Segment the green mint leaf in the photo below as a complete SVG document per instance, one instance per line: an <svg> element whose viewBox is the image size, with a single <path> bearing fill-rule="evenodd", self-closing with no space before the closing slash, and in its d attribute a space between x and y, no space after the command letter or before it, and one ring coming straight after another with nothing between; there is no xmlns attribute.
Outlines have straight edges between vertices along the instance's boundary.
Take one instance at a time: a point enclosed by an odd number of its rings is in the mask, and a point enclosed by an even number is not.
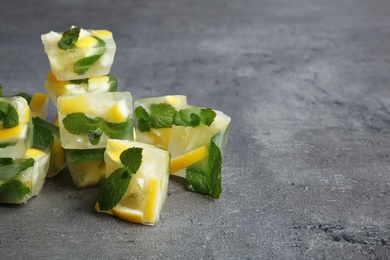
<svg viewBox="0 0 390 260"><path fill-rule="evenodd" d="M190 190L208 195L212 198L217 199L219 198L222 191L222 157L221 152L219 148L212 139L210 144L208 160L206 169L200 168L198 164L187 168L186 174L187 186Z"/></svg>
<svg viewBox="0 0 390 260"><path fill-rule="evenodd" d="M150 106L151 122L151 127L156 129L161 128L170 128L172 125L173 118L176 113L176 111L174 107L169 104L165 103L160 103L158 104L153 104Z"/></svg>
<svg viewBox="0 0 390 260"><path fill-rule="evenodd" d="M137 127L141 132L147 132L151 130L151 120L150 116L147 112L142 106L137 106L139 107L135 108L134 113L136 119Z"/></svg>
<svg viewBox="0 0 390 260"><path fill-rule="evenodd" d="M103 118L99 117L93 118L88 117L83 113L73 113L65 116L63 120L64 128L70 133L77 135L87 135L89 140L91 144L95 145L99 143L101 135L103 134L103 127L104 122Z"/></svg>
<svg viewBox="0 0 390 260"><path fill-rule="evenodd" d="M0 148L5 148L11 146L13 146L17 144L17 142L3 142L5 143L0 143Z"/></svg>
<svg viewBox="0 0 390 260"><path fill-rule="evenodd" d="M0 185L0 202L3 203L14 203L20 201L21 201L30 193L30 189L26 186L20 181L16 179L12 179Z"/></svg>
<svg viewBox="0 0 390 260"><path fill-rule="evenodd" d="M200 116L201 122L208 126L210 126L214 120L216 116L216 112L210 108L200 109Z"/></svg>
<svg viewBox="0 0 390 260"><path fill-rule="evenodd" d="M102 55L100 54L98 55L94 55L87 57L84 58L76 62L73 67L73 70L76 74L81 75L85 74L99 59Z"/></svg>
<svg viewBox="0 0 390 260"><path fill-rule="evenodd" d="M132 175L124 168L119 168L113 172L105 181L101 189L98 194L98 201L100 210L105 211L112 209L122 198L126 191L130 182Z"/></svg>
<svg viewBox="0 0 390 260"><path fill-rule="evenodd" d="M116 77L109 75L107 76L109 76L109 80L108 82L110 87L109 88L108 92L115 92L117 90L118 82Z"/></svg>
<svg viewBox="0 0 390 260"><path fill-rule="evenodd" d="M103 118L99 117L91 118L93 117L88 117L83 113L73 113L65 116L65 117L62 121L66 130L70 133L77 135L86 135L92 145L97 145L100 141L102 134L105 133L109 138L116 139L128 139L129 136L132 136L132 120L130 119L124 122L120 123L114 123L105 121Z"/></svg>
<svg viewBox="0 0 390 260"><path fill-rule="evenodd" d="M200 116L195 113L190 109L180 109L175 115L173 120L173 124L179 126L183 126L188 127L186 126L194 127L198 126L200 123Z"/></svg>
<svg viewBox="0 0 390 260"><path fill-rule="evenodd" d="M0 122L2 119L3 123L3 127L6 128L10 128L19 125L19 116L16 109L13 106L6 102L0 102Z"/></svg>
<svg viewBox="0 0 390 260"><path fill-rule="evenodd" d="M63 50L66 50L74 48L75 45L78 40L81 28L82 27L77 26L73 26L68 30L64 32L59 42L58 43L58 47Z"/></svg>
<svg viewBox="0 0 390 260"><path fill-rule="evenodd" d="M0 165L9 165L13 163L13 159L11 158L0 158Z"/></svg>
<svg viewBox="0 0 390 260"><path fill-rule="evenodd" d="M104 131L109 138L114 139L128 139L129 135L132 136L133 126L132 120L130 119L129 119L125 121L120 123L107 122L107 120L104 125Z"/></svg>
<svg viewBox="0 0 390 260"><path fill-rule="evenodd" d="M102 161L104 160L104 156L105 148L100 148L102 149L67 149L65 150L66 154L66 160L71 163L80 163L88 161L98 160Z"/></svg>
<svg viewBox="0 0 390 260"><path fill-rule="evenodd" d="M3 88L1 82L0 85L0 97L3 97Z"/></svg>
<svg viewBox="0 0 390 260"><path fill-rule="evenodd" d="M132 147L122 152L120 156L121 163L124 165L127 170L134 174L137 172L142 162L142 148L134 147Z"/></svg>
<svg viewBox="0 0 390 260"><path fill-rule="evenodd" d="M186 174L187 188L191 190L192 191L204 194L208 194L210 193L209 182L208 174L204 171L201 169L195 167L191 167L186 170Z"/></svg>
<svg viewBox="0 0 390 260"><path fill-rule="evenodd" d="M27 101L28 104L31 102L32 96L24 92L21 92L13 96L19 96L23 98Z"/></svg>
<svg viewBox="0 0 390 260"><path fill-rule="evenodd" d="M34 128L34 130L36 126L37 126L41 127L46 128L49 130L50 130L51 134L56 137L59 137L59 128L58 126L48 122L48 121L45 120L38 117L34 117L32 120L33 122Z"/></svg>
<svg viewBox="0 0 390 260"><path fill-rule="evenodd" d="M210 146L209 154L210 176L210 197L213 198L218 199L222 191L222 155L220 150L213 140L212 139Z"/></svg>
<svg viewBox="0 0 390 260"><path fill-rule="evenodd" d="M34 117L32 120L34 128L33 135L33 142L32 147L37 149L44 150L46 151L50 149L54 141L54 137L51 130L46 125L46 121L38 117ZM47 122L47 124L51 124L49 123ZM55 125L52 126L55 127Z"/></svg>
<svg viewBox="0 0 390 260"><path fill-rule="evenodd" d="M81 84L85 84L89 82L87 81L90 79L86 78L84 79L82 79L70 80L70 83L75 84L79 84L77 85Z"/></svg>
<svg viewBox="0 0 390 260"><path fill-rule="evenodd" d="M82 75L86 73L100 58L104 54L106 49L106 45L104 41L96 36L92 36L98 41L97 45L92 47L93 48L99 51L94 55L81 59L74 64L73 69L74 72L79 75Z"/></svg>
<svg viewBox="0 0 390 260"><path fill-rule="evenodd" d="M10 164L9 165L9 161L5 164L0 164L0 180L7 181L15 177L21 172L34 165L35 161L32 158L26 159L14 161Z"/></svg>

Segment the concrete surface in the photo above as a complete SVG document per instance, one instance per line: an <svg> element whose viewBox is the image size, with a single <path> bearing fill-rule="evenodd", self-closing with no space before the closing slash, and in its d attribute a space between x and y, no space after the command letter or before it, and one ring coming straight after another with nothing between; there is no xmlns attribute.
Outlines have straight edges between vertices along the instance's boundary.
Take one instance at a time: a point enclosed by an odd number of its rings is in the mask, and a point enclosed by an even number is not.
<svg viewBox="0 0 390 260"><path fill-rule="evenodd" d="M131 224L105 214L96 214L93 207L98 189L79 190L74 187L66 170L56 177L47 181L40 195L21 206L0 205L0 259L331 259L389 259L390 253L390 39L390 2L386 0L254 0L232 1L226 0L204 1L154 0L136 1L77 1L73 0L29 1L2 0L0 12L0 78L6 94L43 91L43 83L49 67L39 36L51 30L63 31L73 24L88 28L105 28L113 31L118 48L111 74L118 77L120 90L130 90L135 98L172 94L187 94L190 103L222 110L232 118L232 126L223 165L223 193L219 200L213 201L185 190L180 180L172 179L169 186L169 195L158 226L152 227Z"/></svg>

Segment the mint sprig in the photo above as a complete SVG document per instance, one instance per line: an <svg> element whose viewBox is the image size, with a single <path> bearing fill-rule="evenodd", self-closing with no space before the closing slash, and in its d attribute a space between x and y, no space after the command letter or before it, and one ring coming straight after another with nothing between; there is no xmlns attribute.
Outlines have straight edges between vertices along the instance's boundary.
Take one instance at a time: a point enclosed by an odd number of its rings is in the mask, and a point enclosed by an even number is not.
<svg viewBox="0 0 390 260"><path fill-rule="evenodd" d="M11 179L16 177L19 173L34 165L35 161L33 158L28 158L30 159L26 159L14 161L13 160L11 164L8 158L0 164L0 180L7 181Z"/></svg>
<svg viewBox="0 0 390 260"><path fill-rule="evenodd" d="M187 169L186 174L187 187L191 190L197 192L205 194L212 198L217 199L219 198L222 191L222 157L221 152L219 148L212 139L210 144L208 160L206 169L197 165L192 166Z"/></svg>
<svg viewBox="0 0 390 260"><path fill-rule="evenodd" d="M107 178L98 194L98 202L100 210L105 211L112 209L123 197L128 187L133 174L137 172L142 162L142 148L132 147L122 152L120 156L120 160L124 167L119 168L116 170Z"/></svg>
<svg viewBox="0 0 390 260"><path fill-rule="evenodd" d="M25 186L20 180L16 179L12 179L0 185L0 203L16 203L23 200L30 192L31 191L29 187Z"/></svg>
<svg viewBox="0 0 390 260"><path fill-rule="evenodd" d="M145 132L150 131L151 128L159 129L160 128L170 128L172 125L173 119L176 113L176 109L169 104L165 103L160 103L158 104L152 104L150 107L150 114L141 106L137 107L134 112L137 118L137 122L138 128L141 132Z"/></svg>
<svg viewBox="0 0 390 260"><path fill-rule="evenodd" d="M59 130L57 126L46 121L38 117L33 117L32 120L34 128L33 135L33 143L32 147L38 149L46 151L50 149L54 141L54 134L55 134L59 135Z"/></svg>
<svg viewBox="0 0 390 260"><path fill-rule="evenodd" d="M10 128L19 125L19 116L16 109L10 104L6 102L0 102L0 121L4 122L3 123L3 127L6 128Z"/></svg>
<svg viewBox="0 0 390 260"><path fill-rule="evenodd" d="M79 112L66 115L62 121L66 130L70 133L77 135L86 135L92 145L97 145L100 141L102 134L105 133L109 138L116 139L126 139L127 135L131 134L132 124L131 120L119 123L114 123L105 121L102 117L88 117L83 113Z"/></svg>
<svg viewBox="0 0 390 260"><path fill-rule="evenodd" d="M74 48L75 45L78 40L81 28L82 27L76 26L72 26L71 28L63 33L61 38L59 42L58 43L58 47L63 50L66 50Z"/></svg>

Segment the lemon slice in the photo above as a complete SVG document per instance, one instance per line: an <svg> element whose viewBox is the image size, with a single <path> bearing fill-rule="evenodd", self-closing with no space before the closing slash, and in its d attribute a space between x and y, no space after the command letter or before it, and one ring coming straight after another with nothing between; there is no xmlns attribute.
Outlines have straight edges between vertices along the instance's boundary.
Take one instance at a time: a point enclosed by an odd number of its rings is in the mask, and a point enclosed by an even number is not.
<svg viewBox="0 0 390 260"><path fill-rule="evenodd" d="M143 223L144 221L144 214L140 211L132 209L120 205L116 205L111 211L112 214L124 220L135 223Z"/></svg>
<svg viewBox="0 0 390 260"><path fill-rule="evenodd" d="M158 199L160 192L160 180L159 180L155 178L151 178L149 182L149 187L146 200L144 214L144 221L146 224L149 223L154 223L158 214L156 214L158 209Z"/></svg>
<svg viewBox="0 0 390 260"><path fill-rule="evenodd" d="M177 172L190 166L206 157L208 154L208 147L206 146L202 146L192 151L181 156L171 160L170 165L170 172L171 174Z"/></svg>
<svg viewBox="0 0 390 260"><path fill-rule="evenodd" d="M61 114L65 115L78 112L85 113L89 111L90 109L89 103L85 95L64 95L66 96L61 96L58 100L58 106Z"/></svg>

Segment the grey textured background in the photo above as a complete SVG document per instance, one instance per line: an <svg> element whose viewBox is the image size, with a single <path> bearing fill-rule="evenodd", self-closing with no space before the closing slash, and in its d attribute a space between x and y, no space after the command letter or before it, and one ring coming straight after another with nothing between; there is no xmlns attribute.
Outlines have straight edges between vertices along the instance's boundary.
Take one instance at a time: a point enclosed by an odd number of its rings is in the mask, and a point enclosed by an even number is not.
<svg viewBox="0 0 390 260"><path fill-rule="evenodd" d="M94 206L98 189L79 190L74 187L66 170L55 178L47 180L40 195L21 206L0 205L0 259L7 259L163 259L390 259L390 97L390 2L386 0L294 0L192 1L188 0L78 1L73 0L29 1L2 0L0 10L0 78L7 96L21 91L32 92L43 91L43 84L49 65L39 36L50 31L62 31L74 24L87 28L112 30L117 44L117 53L111 72L119 79L119 90L129 90L135 98L174 94L187 94L190 104L209 107L223 111L233 119L223 166L223 193L219 200L213 201L185 190L181 180L171 179L168 198L157 227L149 227L128 223L108 215L95 213ZM52 106L50 112L52 118L55 112Z"/></svg>

